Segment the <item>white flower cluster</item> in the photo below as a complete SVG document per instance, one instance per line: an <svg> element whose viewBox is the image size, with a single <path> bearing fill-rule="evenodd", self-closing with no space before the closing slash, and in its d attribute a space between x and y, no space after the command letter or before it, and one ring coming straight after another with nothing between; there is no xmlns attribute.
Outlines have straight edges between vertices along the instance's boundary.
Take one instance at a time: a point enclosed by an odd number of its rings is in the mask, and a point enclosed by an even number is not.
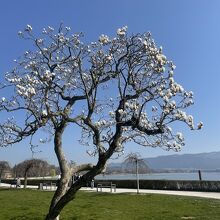
<svg viewBox="0 0 220 220"><path fill-rule="evenodd" d="M72 29L69 27L65 27L66 30L69 31Z"/></svg>
<svg viewBox="0 0 220 220"><path fill-rule="evenodd" d="M36 61L33 60L29 62L25 64L27 65L24 65L24 69L29 69L29 68L33 70L33 72L36 68Z"/></svg>
<svg viewBox="0 0 220 220"><path fill-rule="evenodd" d="M178 109L175 114L176 115L174 115L177 120L179 120L183 121L187 123L191 129L194 129L194 122L193 117L192 115L188 115L183 111ZM201 126L204 124L199 125Z"/></svg>
<svg viewBox="0 0 220 220"><path fill-rule="evenodd" d="M182 144L180 144L175 141L172 141L174 142L170 145L171 149L175 150L176 151L180 151L182 146L180 145Z"/></svg>
<svg viewBox="0 0 220 220"><path fill-rule="evenodd" d="M48 26L48 30L51 32L55 31L54 30L54 28L50 26Z"/></svg>
<svg viewBox="0 0 220 220"><path fill-rule="evenodd" d="M18 31L18 35L19 37L23 37L24 35L22 31Z"/></svg>
<svg viewBox="0 0 220 220"><path fill-rule="evenodd" d="M203 122L199 122L197 126L198 129L202 129L203 125Z"/></svg>
<svg viewBox="0 0 220 220"><path fill-rule="evenodd" d="M40 83L40 82L35 76L31 76L28 74L27 74L23 77L25 78L18 77L17 75L13 76L6 75L6 80L11 83L15 84L17 91L17 93L21 96L26 97L24 98L29 98L36 94L36 88Z"/></svg>
<svg viewBox="0 0 220 220"><path fill-rule="evenodd" d="M177 132L176 137L177 135L178 140L182 142L183 140L184 142L184 138L182 133L181 132Z"/></svg>
<svg viewBox="0 0 220 220"><path fill-rule="evenodd" d="M161 54L157 54L156 57L157 62L162 66L166 64L167 63L167 59L165 55Z"/></svg>
<svg viewBox="0 0 220 220"><path fill-rule="evenodd" d="M151 129L153 126L153 125L150 121L147 116L147 113L146 112L142 112L141 115L139 123L141 126L147 129Z"/></svg>
<svg viewBox="0 0 220 220"><path fill-rule="evenodd" d="M118 111L121 116L123 117L127 115L127 112L125 110L121 109L118 110Z"/></svg>
<svg viewBox="0 0 220 220"><path fill-rule="evenodd" d="M17 77L15 77L11 78L7 76L6 75L6 80L11 83L16 83L14 84L19 83L20 83L22 79L23 78Z"/></svg>
<svg viewBox="0 0 220 220"><path fill-rule="evenodd" d="M16 84L17 89L17 93L22 96L26 98L29 98L36 94L35 88L26 86L23 86L18 84L17 86Z"/></svg>
<svg viewBox="0 0 220 220"><path fill-rule="evenodd" d="M111 62L113 58L114 57L110 54L108 55L106 55L106 60L109 62Z"/></svg>
<svg viewBox="0 0 220 220"><path fill-rule="evenodd" d="M176 104L175 100L173 100L170 102L167 101L165 106L164 107L163 112L166 114L168 114L175 109L176 109Z"/></svg>
<svg viewBox="0 0 220 220"><path fill-rule="evenodd" d="M194 124L193 117L192 115L188 115L187 120L186 120L189 126L193 129L194 128Z"/></svg>
<svg viewBox="0 0 220 220"><path fill-rule="evenodd" d="M25 31L30 32L32 31L32 26L28 24L25 29Z"/></svg>
<svg viewBox="0 0 220 220"><path fill-rule="evenodd" d="M179 120L186 121L187 120L187 116L186 112L185 112L181 110L177 110L175 114L175 118Z"/></svg>
<svg viewBox="0 0 220 220"><path fill-rule="evenodd" d="M117 31L117 35L120 37L124 37L126 35L128 27L126 26L123 27L118 29Z"/></svg>
<svg viewBox="0 0 220 220"><path fill-rule="evenodd" d="M52 79L55 75L54 71L52 74L49 70L46 70L44 74L44 78L47 82L48 79L48 81L52 80Z"/></svg>
<svg viewBox="0 0 220 220"><path fill-rule="evenodd" d="M127 102L125 103L125 107L133 111L137 111L138 110L140 106L138 102L136 101L130 101L132 102Z"/></svg>
<svg viewBox="0 0 220 220"><path fill-rule="evenodd" d="M47 115L47 110L43 110L42 112L42 116L47 116L48 114Z"/></svg>
<svg viewBox="0 0 220 220"><path fill-rule="evenodd" d="M43 44L44 40L42 39L37 39L37 43L40 45Z"/></svg>
<svg viewBox="0 0 220 220"><path fill-rule="evenodd" d="M98 127L98 128L102 126L106 126L107 122L106 120L101 120L95 123L96 127Z"/></svg>
<svg viewBox="0 0 220 220"><path fill-rule="evenodd" d="M98 128L105 128L110 126L114 124L116 122L112 121L108 120L109 121L102 119L104 120L100 120L96 122L95 121L95 126Z"/></svg>
<svg viewBox="0 0 220 220"><path fill-rule="evenodd" d="M5 102L6 100L5 96L4 98L3 96L1 99L2 102Z"/></svg>
<svg viewBox="0 0 220 220"><path fill-rule="evenodd" d="M69 41L69 39L64 37L63 34L58 34L58 40L60 43L64 43Z"/></svg>
<svg viewBox="0 0 220 220"><path fill-rule="evenodd" d="M110 41L108 36L103 34L99 37L99 42L104 45L108 44Z"/></svg>
<svg viewBox="0 0 220 220"><path fill-rule="evenodd" d="M175 95L178 93L183 93L184 92L184 88L179 84L175 82L173 83L171 83L170 88L171 86L170 90L171 88L171 92L174 96Z"/></svg>

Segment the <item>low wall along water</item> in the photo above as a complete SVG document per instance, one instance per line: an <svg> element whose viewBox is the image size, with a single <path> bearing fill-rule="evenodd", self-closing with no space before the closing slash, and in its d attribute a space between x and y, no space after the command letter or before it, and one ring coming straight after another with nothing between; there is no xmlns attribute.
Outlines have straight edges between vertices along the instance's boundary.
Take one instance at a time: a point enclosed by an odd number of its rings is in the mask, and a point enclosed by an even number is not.
<svg viewBox="0 0 220 220"><path fill-rule="evenodd" d="M220 192L220 181L206 181L186 180L180 180L182 181L174 180L140 180L139 183L140 189L144 189L165 190L169 190L190 191L195 191L214 192ZM135 180L117 180L111 179L113 180L108 179L110 180L95 180L95 187L97 183L107 182L111 182L115 184L117 188L137 188L137 181Z"/></svg>

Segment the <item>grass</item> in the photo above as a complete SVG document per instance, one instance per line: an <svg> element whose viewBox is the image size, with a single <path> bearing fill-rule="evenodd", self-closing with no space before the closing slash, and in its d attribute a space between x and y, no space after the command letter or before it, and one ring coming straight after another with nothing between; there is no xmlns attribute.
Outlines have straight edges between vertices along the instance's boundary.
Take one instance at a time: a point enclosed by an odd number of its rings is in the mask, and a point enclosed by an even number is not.
<svg viewBox="0 0 220 220"><path fill-rule="evenodd" d="M205 220L220 220L220 200L194 198L192 197L169 196L165 195L147 195L115 194L99 193L79 192L76 197L76 200L67 205L61 215L61 220L180 220L184 219ZM52 197L52 192L45 192L34 190L10 189L0 189L0 220L38 220L43 219L48 209L50 201Z"/></svg>

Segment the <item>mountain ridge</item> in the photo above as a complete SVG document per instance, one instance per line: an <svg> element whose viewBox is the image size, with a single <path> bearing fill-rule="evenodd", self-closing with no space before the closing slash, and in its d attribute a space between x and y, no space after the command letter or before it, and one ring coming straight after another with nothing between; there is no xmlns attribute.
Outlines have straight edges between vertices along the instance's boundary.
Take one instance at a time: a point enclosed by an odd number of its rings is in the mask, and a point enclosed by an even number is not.
<svg viewBox="0 0 220 220"><path fill-rule="evenodd" d="M220 170L220 151L216 151L216 152L203 153L191 154L177 154L158 156L156 157L142 158L149 168L153 170L167 170L171 169L176 170L180 169L187 170ZM120 163L113 163L109 164L109 168L112 169L118 169L122 166L122 162Z"/></svg>

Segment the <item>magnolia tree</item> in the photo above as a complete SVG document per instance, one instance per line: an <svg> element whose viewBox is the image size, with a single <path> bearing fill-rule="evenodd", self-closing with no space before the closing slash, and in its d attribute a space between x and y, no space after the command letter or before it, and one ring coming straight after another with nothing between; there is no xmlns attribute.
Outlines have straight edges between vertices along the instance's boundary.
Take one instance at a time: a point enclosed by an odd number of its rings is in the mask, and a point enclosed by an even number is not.
<svg viewBox="0 0 220 220"><path fill-rule="evenodd" d="M57 32L51 27L43 29L42 36L38 39L34 34L31 26L27 25L24 31L18 33L21 38L31 41L36 49L24 53L23 57L16 61L16 67L5 75L5 81L1 86L2 97L0 103L0 110L8 112L10 117L0 124L0 143L2 147L14 144L26 138L30 138L30 144L34 147L34 136L43 129L48 131L48 136L39 140L42 144L53 138L54 148L59 164L61 172L61 178L52 200L46 219L58 219L61 211L65 205L75 197L75 193L86 183L90 181L105 168L107 160L114 154L121 155L127 142L134 142L140 145L150 147L160 147L177 151L184 145L184 138L182 133L173 131L170 125L179 120L187 125L192 129L195 129L192 116L185 113L184 109L193 104L193 93L185 91L173 78L175 67L172 61L168 61L162 51L162 47L158 48L152 38L150 33L127 35L127 27L118 28L116 37L112 38L102 34L97 41L87 44L82 42L83 33L70 34L70 28L61 25ZM86 145L88 154L97 158L97 163L93 165L87 164L72 167L65 157L63 149L62 139L64 131L70 125L81 130L80 145ZM72 173L80 170L88 170L85 174L68 189L68 183ZM11 115L17 112L24 117L18 120ZM11 97L6 97L4 90L14 92ZM198 128L202 128L202 123L198 123Z"/></svg>

